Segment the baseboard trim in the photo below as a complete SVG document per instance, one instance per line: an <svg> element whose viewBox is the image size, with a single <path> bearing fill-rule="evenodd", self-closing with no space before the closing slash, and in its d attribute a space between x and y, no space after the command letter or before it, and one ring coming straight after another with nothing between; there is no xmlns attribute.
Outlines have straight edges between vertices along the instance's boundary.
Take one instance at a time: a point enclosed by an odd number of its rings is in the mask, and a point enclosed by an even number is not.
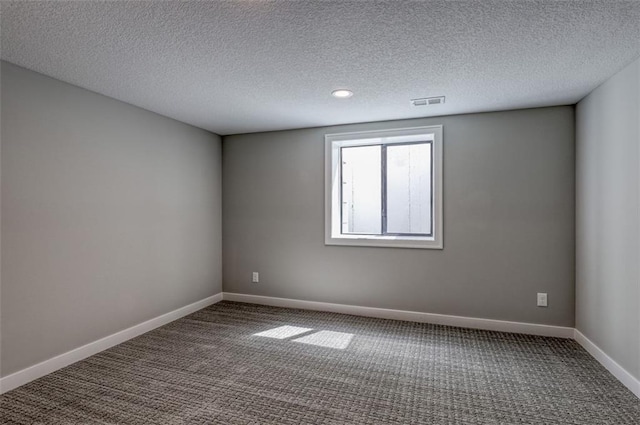
<svg viewBox="0 0 640 425"><path fill-rule="evenodd" d="M339 304L224 292L206 298L82 346L9 375L0 379L0 395L34 380L152 330L213 304L223 300L281 307L323 311L370 317L418 322L496 331L575 339L580 345L635 395L640 399L640 382L577 329L566 327L448 315Z"/></svg>
<svg viewBox="0 0 640 425"><path fill-rule="evenodd" d="M25 384L74 363L157 328L222 300L223 294L219 293L133 326L77 348L16 372L0 379L0 395Z"/></svg>
<svg viewBox="0 0 640 425"><path fill-rule="evenodd" d="M418 322L477 329L517 333L564 338L574 338L574 328L557 326L477 318L400 310L329 303L244 294L223 292L223 300L282 307L315 310L379 318Z"/></svg>
<svg viewBox="0 0 640 425"><path fill-rule="evenodd" d="M264 296L224 292L223 300L281 307L315 310L379 318L427 323L486 330L575 339L579 344L617 379L640 399L640 381L633 376L578 330L570 327L565 327L517 322L428 313L349 305Z"/></svg>
<svg viewBox="0 0 640 425"><path fill-rule="evenodd" d="M617 379L639 398L640 398L640 380L637 379L615 361L600 348L577 329L575 329L574 339L593 357L602 365Z"/></svg>

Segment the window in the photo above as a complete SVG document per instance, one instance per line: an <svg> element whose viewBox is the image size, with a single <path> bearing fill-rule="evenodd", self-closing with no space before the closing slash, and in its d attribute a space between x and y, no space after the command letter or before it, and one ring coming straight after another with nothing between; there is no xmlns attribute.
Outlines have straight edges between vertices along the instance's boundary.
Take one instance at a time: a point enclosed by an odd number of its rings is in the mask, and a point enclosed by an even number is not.
<svg viewBox="0 0 640 425"><path fill-rule="evenodd" d="M403 129L326 135L325 230L325 243L329 245L346 245L441 249L443 245L442 230L442 126Z"/></svg>

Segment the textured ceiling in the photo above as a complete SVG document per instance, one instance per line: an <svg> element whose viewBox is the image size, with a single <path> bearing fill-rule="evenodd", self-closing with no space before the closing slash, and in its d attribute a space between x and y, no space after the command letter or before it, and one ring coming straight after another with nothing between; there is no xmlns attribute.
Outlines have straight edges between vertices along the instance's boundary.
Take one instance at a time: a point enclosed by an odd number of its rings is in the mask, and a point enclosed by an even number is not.
<svg viewBox="0 0 640 425"><path fill-rule="evenodd" d="M363 1L328 1L59 2L1 1L1 58L10 62L220 134L227 134L394 119L565 104L572 104L640 55L640 1L516 1ZM446 95L445 105L413 108L410 98ZM331 90L347 86L356 94L345 101L330 97Z"/></svg>

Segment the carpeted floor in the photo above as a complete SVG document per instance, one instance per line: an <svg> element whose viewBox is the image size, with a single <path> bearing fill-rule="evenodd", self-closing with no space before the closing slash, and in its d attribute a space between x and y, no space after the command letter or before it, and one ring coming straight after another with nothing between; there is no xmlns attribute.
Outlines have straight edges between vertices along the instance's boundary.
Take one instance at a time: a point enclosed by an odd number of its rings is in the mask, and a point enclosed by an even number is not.
<svg viewBox="0 0 640 425"><path fill-rule="evenodd" d="M573 341L360 317L346 315L221 302L0 396L0 422L6 424L402 424L614 424L640 424L640 401Z"/></svg>

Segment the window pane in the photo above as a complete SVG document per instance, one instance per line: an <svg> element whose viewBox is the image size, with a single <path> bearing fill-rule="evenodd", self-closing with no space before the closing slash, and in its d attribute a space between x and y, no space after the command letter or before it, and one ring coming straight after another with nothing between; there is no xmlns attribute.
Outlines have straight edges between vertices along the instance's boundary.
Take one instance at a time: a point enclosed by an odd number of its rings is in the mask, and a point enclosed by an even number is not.
<svg viewBox="0 0 640 425"><path fill-rule="evenodd" d="M392 145L387 146L387 233L420 234L431 234L432 230L431 187L431 142L422 144Z"/></svg>
<svg viewBox="0 0 640 425"><path fill-rule="evenodd" d="M342 148L342 233L369 234L381 234L381 146L348 147Z"/></svg>

